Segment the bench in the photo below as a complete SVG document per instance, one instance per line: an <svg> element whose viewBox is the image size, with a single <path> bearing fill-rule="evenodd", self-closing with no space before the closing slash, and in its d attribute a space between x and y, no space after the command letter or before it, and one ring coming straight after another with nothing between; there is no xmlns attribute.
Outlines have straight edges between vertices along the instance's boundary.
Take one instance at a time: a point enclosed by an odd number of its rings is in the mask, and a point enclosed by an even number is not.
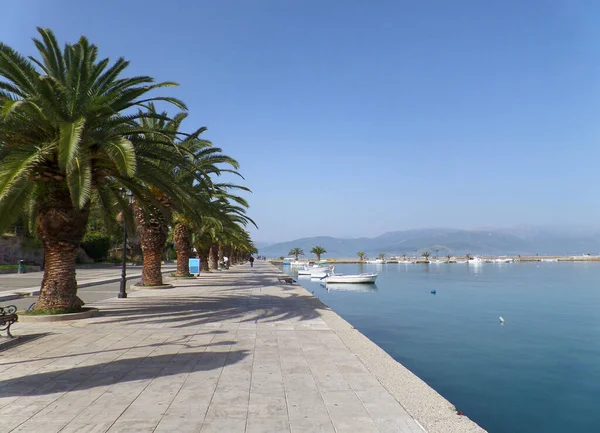
<svg viewBox="0 0 600 433"><path fill-rule="evenodd" d="M10 333L10 329L11 325L18 321L17 308L18 307L10 305L12 306L0 307L0 331L6 331L8 337L13 338L12 334Z"/></svg>
<svg viewBox="0 0 600 433"><path fill-rule="evenodd" d="M288 284L292 284L296 282L293 278L289 277L278 277L278 281L281 282L287 283Z"/></svg>

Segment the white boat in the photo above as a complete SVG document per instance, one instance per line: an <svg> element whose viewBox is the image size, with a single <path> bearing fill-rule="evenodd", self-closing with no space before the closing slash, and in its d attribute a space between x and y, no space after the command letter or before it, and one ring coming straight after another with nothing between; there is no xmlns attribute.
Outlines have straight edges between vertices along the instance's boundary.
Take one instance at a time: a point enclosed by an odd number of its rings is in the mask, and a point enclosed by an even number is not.
<svg viewBox="0 0 600 433"><path fill-rule="evenodd" d="M369 264L386 264L387 262L386 260L380 259L374 259L370 260L367 260L366 263Z"/></svg>
<svg viewBox="0 0 600 433"><path fill-rule="evenodd" d="M312 277L321 277L333 273L334 268L327 266L318 266L306 266L302 269L298 269L298 275L309 275Z"/></svg>
<svg viewBox="0 0 600 433"><path fill-rule="evenodd" d="M477 257L473 257L469 259L468 262L469 265L475 265L483 263L483 260L481 258Z"/></svg>
<svg viewBox="0 0 600 433"><path fill-rule="evenodd" d="M356 284L358 283L362 284L367 283L373 283L376 281L378 274L376 273L364 273L352 275L332 274L326 277L325 280L328 283L335 283Z"/></svg>
<svg viewBox="0 0 600 433"><path fill-rule="evenodd" d="M399 259L398 264L412 264L416 263L415 261L407 260L400 260Z"/></svg>
<svg viewBox="0 0 600 433"><path fill-rule="evenodd" d="M556 258L554 259L541 259L542 262L558 262L558 259Z"/></svg>
<svg viewBox="0 0 600 433"><path fill-rule="evenodd" d="M300 268L308 265L308 262L296 261L292 262L290 264L291 269L292 268Z"/></svg>
<svg viewBox="0 0 600 433"><path fill-rule="evenodd" d="M514 259L505 257L500 257L496 259L493 261L496 263L510 263L514 262Z"/></svg>

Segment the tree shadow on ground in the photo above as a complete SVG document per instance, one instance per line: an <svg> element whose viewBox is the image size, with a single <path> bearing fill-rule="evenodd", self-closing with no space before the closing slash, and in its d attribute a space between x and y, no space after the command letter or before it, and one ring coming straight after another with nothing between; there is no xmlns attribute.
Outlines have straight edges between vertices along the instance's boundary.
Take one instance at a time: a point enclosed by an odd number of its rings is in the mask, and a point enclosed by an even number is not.
<svg viewBox="0 0 600 433"><path fill-rule="evenodd" d="M230 292L222 296L162 296L158 298L151 297L147 298L141 297L135 298L135 303L121 302L102 306L100 321L105 324L111 323L130 324L163 324L168 327L186 327L223 322L260 323L282 321L304 321L321 318L317 310L326 308L317 299L311 296L290 293L284 297L267 294L256 295L248 294L236 294Z"/></svg>
<svg viewBox="0 0 600 433"><path fill-rule="evenodd" d="M58 394L71 391L87 390L93 388L105 386L110 386L120 383L139 381L194 372L216 370L228 365L235 364L248 356L249 352L245 350L235 350L219 352L215 351L200 351L192 352L144 356L133 358L117 359L113 361L30 374L20 377L0 381L0 398L7 397Z"/></svg>
<svg viewBox="0 0 600 433"><path fill-rule="evenodd" d="M0 337L0 352L2 352L18 346L20 346L32 341L45 337L53 333L47 332L42 333L38 333L25 335L21 336L17 335L14 338Z"/></svg>
<svg viewBox="0 0 600 433"><path fill-rule="evenodd" d="M176 340L171 340L167 342L154 343L143 345L137 345L129 347L110 349L104 349L95 351L79 352L71 354L65 354L54 356L41 357L41 356L30 359L19 359L14 361L0 362L0 366L16 365L21 364L56 359L65 359L71 357L78 357L88 355L93 355L101 353L120 352L125 352L132 349L173 346L180 346L184 348L189 348L198 347L193 344L193 342L184 342L195 336L202 335L227 333L227 331L221 330L216 330L212 332L183 335ZM217 341L210 344L212 346L229 346L237 343L232 340L224 340L222 341ZM37 338L41 338L47 335L52 335L49 333L43 334L31 334ZM30 336L24 336L23 339L26 339Z"/></svg>

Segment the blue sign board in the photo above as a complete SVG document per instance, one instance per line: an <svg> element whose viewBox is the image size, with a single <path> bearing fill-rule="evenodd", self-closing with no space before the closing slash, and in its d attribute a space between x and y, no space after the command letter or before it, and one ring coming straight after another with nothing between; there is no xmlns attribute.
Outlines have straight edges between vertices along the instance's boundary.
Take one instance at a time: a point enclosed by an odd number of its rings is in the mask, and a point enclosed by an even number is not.
<svg viewBox="0 0 600 433"><path fill-rule="evenodd" d="M189 270L190 274L200 274L200 259L198 258L190 258L189 261Z"/></svg>

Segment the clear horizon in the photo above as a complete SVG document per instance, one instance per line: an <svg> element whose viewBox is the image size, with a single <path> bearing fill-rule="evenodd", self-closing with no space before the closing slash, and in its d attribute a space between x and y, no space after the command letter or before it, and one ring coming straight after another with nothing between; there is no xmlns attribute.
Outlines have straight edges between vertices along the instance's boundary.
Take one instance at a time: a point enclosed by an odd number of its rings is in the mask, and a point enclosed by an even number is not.
<svg viewBox="0 0 600 433"><path fill-rule="evenodd" d="M34 54L35 26L52 27L61 43L76 41L82 33L99 46L101 56L124 57L132 62L125 75L148 75L181 83L172 93L190 106L186 128L208 127L205 137L241 163L242 183L251 188L249 215L258 223L260 230L249 229L256 241L310 237L318 232L336 237L370 237L407 227L447 226L461 228L526 224L588 226L600 220L596 184L597 162L599 158L600 76L598 72L600 3L560 0L435 2L431 3L385 1L374 5L356 1L318 2L314 0L282 2L272 0L205 2L182 1L172 8L159 1L86 3L71 1L5 0L0 40L24 54Z"/></svg>

